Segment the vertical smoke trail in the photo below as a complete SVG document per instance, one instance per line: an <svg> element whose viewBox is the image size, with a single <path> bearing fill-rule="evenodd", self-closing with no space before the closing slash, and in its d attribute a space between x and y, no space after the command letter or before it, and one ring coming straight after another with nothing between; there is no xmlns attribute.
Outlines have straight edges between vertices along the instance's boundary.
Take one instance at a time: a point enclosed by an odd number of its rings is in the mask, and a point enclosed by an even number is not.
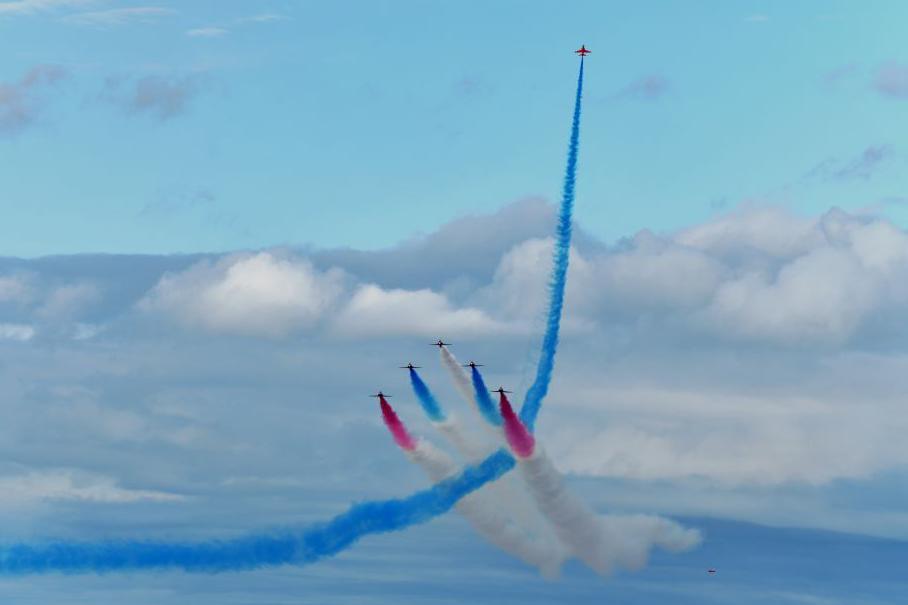
<svg viewBox="0 0 908 605"><path fill-rule="evenodd" d="M547 393L553 369L558 340L565 290L572 230L572 218L579 140L579 134L583 80L583 61L582 56L577 84L568 155L557 228L552 273L550 284L550 300L545 331L535 380L526 394L520 415L529 430L533 431L542 401Z"/></svg>
<svg viewBox="0 0 908 605"><path fill-rule="evenodd" d="M506 508L500 505L496 496L485 489L473 493L458 502L456 508L485 539L497 547L532 566L539 568L544 575L552 577L557 574L563 559L563 551L551 548L549 544L537 539L521 530L505 512ZM406 452L409 459L420 466L432 481L442 481L458 472L458 467L448 455L423 439L407 441L405 446L397 436L401 431L406 435L408 431L388 404L384 403L381 408L389 429L400 447ZM392 424L387 421L386 407L395 420Z"/></svg>
<svg viewBox="0 0 908 605"><path fill-rule="evenodd" d="M409 374L413 390L420 402L427 416L434 422L443 422L446 418L445 414L432 393L414 368L409 368Z"/></svg>
<svg viewBox="0 0 908 605"><path fill-rule="evenodd" d="M471 376L474 389L474 396L477 407L487 422L496 427L501 425L502 420L490 396L490 393L477 367L471 367Z"/></svg>
<svg viewBox="0 0 908 605"><path fill-rule="evenodd" d="M597 573L608 574L618 565L632 570L642 567L647 560L650 549L655 545L677 552L693 547L700 542L700 532L684 528L671 520L650 516L613 516L599 517L580 500L566 489L561 476L541 449L537 448L533 437L516 416L506 397L502 396L501 406L507 440L518 461L518 467L540 510L553 526L559 538L581 560Z"/></svg>
<svg viewBox="0 0 908 605"><path fill-rule="evenodd" d="M444 346L440 346L440 356L443 364L448 371L457 389L468 404L475 406L477 403L470 382L465 373L462 367L450 351Z"/></svg>

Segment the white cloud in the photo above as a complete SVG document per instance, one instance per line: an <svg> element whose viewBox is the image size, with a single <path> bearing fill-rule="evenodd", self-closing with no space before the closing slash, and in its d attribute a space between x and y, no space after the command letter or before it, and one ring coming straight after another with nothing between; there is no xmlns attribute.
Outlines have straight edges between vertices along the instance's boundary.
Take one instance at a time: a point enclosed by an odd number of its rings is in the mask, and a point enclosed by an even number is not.
<svg viewBox="0 0 908 605"><path fill-rule="evenodd" d="M166 492L142 490L133 490L120 487L110 478L63 470L58 471L35 471L20 475L0 477L0 501L5 504L47 500L67 500L112 503L134 503L143 501L164 502L171 502L183 500L182 496Z"/></svg>
<svg viewBox="0 0 908 605"><path fill-rule="evenodd" d="M267 252L244 254L227 257L214 264L204 261L181 273L165 275L139 305L143 310L170 314L187 326L199 327L214 332L257 336L280 337L313 325L333 306L343 290L344 275L340 270L318 271L307 260L283 258Z"/></svg>
<svg viewBox="0 0 908 605"><path fill-rule="evenodd" d="M710 338L737 339L788 346L805 344L839 346L858 336L863 329L886 313L908 319L899 309L908 308L908 234L885 220L854 216L835 209L818 218L799 218L778 208L745 208L692 228L663 236L644 231L610 249L572 250L565 314L566 326L645 324L653 320ZM538 318L545 309L552 239L536 239L517 244L501 258L491 284L477 291L473 297L490 316L526 319Z"/></svg>
<svg viewBox="0 0 908 605"><path fill-rule="evenodd" d="M774 258L788 258L805 252L823 241L822 234L816 231L817 219L798 217L780 208L774 207L746 206L700 225L679 231L673 238L680 244L712 254L740 258L757 252Z"/></svg>
<svg viewBox="0 0 908 605"><path fill-rule="evenodd" d="M751 485L768 486L789 483L824 484L837 479L863 479L894 465L908 464L908 449L899 437L908 429L908 423L900 412L902 402L891 398L874 402L870 415L862 396L850 393L832 399L789 387L784 394L771 394L766 388L754 393L705 385L699 388L660 385L661 376L647 380L635 379L635 385L614 387L594 378L595 386L572 388L568 405L573 413L561 413L545 431L551 434L547 441L560 468L566 471L585 475L628 478L638 480L675 480L700 478L731 486Z"/></svg>
<svg viewBox="0 0 908 605"><path fill-rule="evenodd" d="M31 288L26 278L21 276L9 275L4 276L0 276L0 303L23 303L27 301L31 298Z"/></svg>
<svg viewBox="0 0 908 605"><path fill-rule="evenodd" d="M98 286L90 283L76 283L63 285L52 289L46 296L41 305L36 311L37 315L45 319L65 319L76 315L88 306L99 301L103 296Z"/></svg>
<svg viewBox="0 0 908 605"><path fill-rule="evenodd" d="M499 334L508 328L494 321L478 308L454 308L443 295L427 289L420 290L384 289L372 283L358 287L349 302L337 317L335 325L338 332L348 335L405 335L436 336L455 333L462 336L470 336Z"/></svg>
<svg viewBox="0 0 908 605"><path fill-rule="evenodd" d="M33 326L26 324L4 323L0 323L0 340L10 340L24 342L31 340L35 334L35 330Z"/></svg>

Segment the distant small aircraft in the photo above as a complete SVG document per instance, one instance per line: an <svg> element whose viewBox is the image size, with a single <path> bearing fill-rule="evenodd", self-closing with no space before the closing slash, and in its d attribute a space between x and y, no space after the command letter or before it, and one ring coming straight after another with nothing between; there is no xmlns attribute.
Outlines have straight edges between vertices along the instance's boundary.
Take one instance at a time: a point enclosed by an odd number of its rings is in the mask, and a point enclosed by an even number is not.
<svg viewBox="0 0 908 605"><path fill-rule="evenodd" d="M712 575L716 574L716 569L714 568L709 568L707 571L708 574Z"/></svg>
<svg viewBox="0 0 908 605"><path fill-rule="evenodd" d="M499 389L493 390L489 392L493 392L501 394L499 395L505 394L509 394L513 392L505 390L500 385Z"/></svg>
<svg viewBox="0 0 908 605"><path fill-rule="evenodd" d="M478 367L483 367L483 364L478 364L471 360L469 363L463 365L463 367L469 367L473 369L477 368Z"/></svg>
<svg viewBox="0 0 908 605"><path fill-rule="evenodd" d="M404 366L400 366L400 369L405 369L412 370L417 369L422 367L418 366L414 366L411 362Z"/></svg>
<svg viewBox="0 0 908 605"><path fill-rule="evenodd" d="M370 397L377 398L391 398L391 396L389 395L385 395L381 390L376 394L370 395Z"/></svg>
<svg viewBox="0 0 908 605"><path fill-rule="evenodd" d="M591 53L591 51L585 48L585 45L582 45L581 48L575 51L574 52L582 57L586 56L586 55Z"/></svg>
<svg viewBox="0 0 908 605"><path fill-rule="evenodd" d="M431 346L437 346L440 348L444 346L451 346L451 343L445 343L440 339L434 343L431 343Z"/></svg>

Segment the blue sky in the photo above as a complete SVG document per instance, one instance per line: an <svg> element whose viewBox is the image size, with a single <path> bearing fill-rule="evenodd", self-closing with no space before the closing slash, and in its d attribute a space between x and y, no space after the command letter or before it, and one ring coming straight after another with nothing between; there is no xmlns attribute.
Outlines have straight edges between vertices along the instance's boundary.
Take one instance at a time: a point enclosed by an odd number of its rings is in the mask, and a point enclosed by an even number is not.
<svg viewBox="0 0 908 605"><path fill-rule="evenodd" d="M2 230L6 253L25 256L81 252L191 252L293 244L378 248L431 229L464 213L488 211L525 197L556 198L575 61L569 51L582 40L595 50L589 63L580 196L586 200L586 228L609 241L641 229L673 229L750 199L785 204L806 213L836 205L858 209L898 197L905 184L900 153L903 101L874 87L882 69L898 63L908 49L898 26L906 9L899 2L880 2L870 11L847 2L753 3L576 2L567 10L556 4L504 2L429 6L422 3L298 3L198 2L146 5L100 1L1 16L0 82L15 83L37 65L60 65L65 75L55 84L35 91L32 124L0 138L0 159L6 168L0 195L8 214ZM807 177L824 161L840 169L874 146L886 150L870 176L832 177L835 168ZM136 106L138 84L149 77L159 84L158 96L178 95L178 106L162 111L163 99ZM904 212L890 204L885 210L902 221Z"/></svg>
<svg viewBox="0 0 908 605"><path fill-rule="evenodd" d="M120 2L113 0L0 0L0 443L0 542L126 538L199 540L318 521L364 499L402 496L427 484L387 436L369 394L383 388L413 432L444 445L411 396L402 363L414 361L444 407L478 430L427 342L442 336L460 357L484 362L487 382L523 393L532 379L543 319L555 208L560 193L579 43L588 45L576 217L562 339L552 390L539 419L539 441L573 489L600 514L658 514L704 531L702 546L676 555L656 550L648 567L604 580L572 560L554 583L487 545L454 514L395 535L373 536L338 557L315 565L216 575L168 573L0 578L0 599L18 603L299 603L552 602L689 603L896 604L908 589L899 563L908 555L908 415L908 230L904 113L908 107L908 45L902 30L908 8L902 2L717 2L436 3L414 2Z"/></svg>

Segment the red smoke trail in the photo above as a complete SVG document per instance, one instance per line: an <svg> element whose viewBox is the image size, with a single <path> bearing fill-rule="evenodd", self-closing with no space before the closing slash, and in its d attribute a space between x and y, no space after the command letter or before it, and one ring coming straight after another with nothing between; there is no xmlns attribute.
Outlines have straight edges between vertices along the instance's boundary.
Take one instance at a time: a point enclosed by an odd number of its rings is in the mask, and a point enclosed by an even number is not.
<svg viewBox="0 0 908 605"><path fill-rule="evenodd" d="M511 448L516 455L521 458L529 458L533 454L535 446L535 439L515 413L508 399L504 393L500 393L500 410L504 423L504 430L506 438Z"/></svg>
<svg viewBox="0 0 908 605"><path fill-rule="evenodd" d="M380 404L384 421L398 446L405 451L413 451L417 444L395 412L383 396L379 396Z"/></svg>

